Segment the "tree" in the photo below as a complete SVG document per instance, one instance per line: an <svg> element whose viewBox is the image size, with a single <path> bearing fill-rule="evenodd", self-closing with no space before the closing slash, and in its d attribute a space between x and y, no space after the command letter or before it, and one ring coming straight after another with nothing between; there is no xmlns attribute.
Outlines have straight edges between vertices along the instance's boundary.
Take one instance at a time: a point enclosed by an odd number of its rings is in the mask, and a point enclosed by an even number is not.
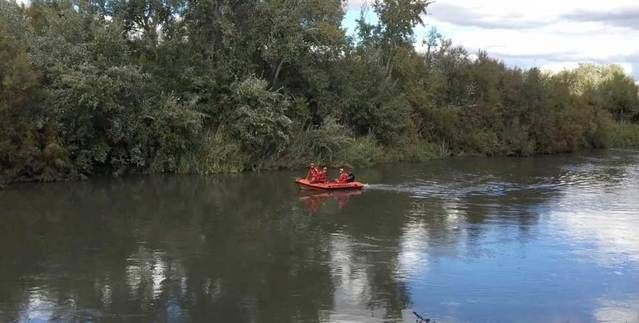
<svg viewBox="0 0 639 323"><path fill-rule="evenodd" d="M35 178L46 179L53 179L64 166L65 152L56 142L56 135L49 127L46 119L37 113L37 103L33 98L40 87L40 76L33 68L27 57L24 47L8 30L6 26L0 22L0 181Z"/></svg>
<svg viewBox="0 0 639 323"><path fill-rule="evenodd" d="M379 0L372 3L377 22L358 21L357 35L350 38L342 27L344 0L245 0L33 0L28 8L0 0L0 22L2 26L1 144L0 149L3 177L43 179L82 174L138 172L202 172L254 169L276 164L292 165L305 159L380 160L392 150L393 159L421 160L425 156L457 154L518 155L570 151L584 147L604 147L612 113L617 122L639 121L639 102L635 82L618 66L583 65L556 75L513 68L481 51L475 57L433 29L428 33L423 52L415 47L415 26L422 24L431 0Z"/></svg>
<svg viewBox="0 0 639 323"><path fill-rule="evenodd" d="M608 110L614 117L616 121L632 120L636 120L639 115L639 96L637 87L633 79L619 72L615 72L610 78L602 82L599 87L598 90L599 97L604 108Z"/></svg>
<svg viewBox="0 0 639 323"><path fill-rule="evenodd" d="M373 7L379 18L381 28L377 29L382 36L381 38L384 43L394 47L401 45L412 44L412 38L414 34L414 27L418 24L423 24L422 15L426 15L426 9L432 2L428 0L389 0L385 1L377 0L373 3Z"/></svg>

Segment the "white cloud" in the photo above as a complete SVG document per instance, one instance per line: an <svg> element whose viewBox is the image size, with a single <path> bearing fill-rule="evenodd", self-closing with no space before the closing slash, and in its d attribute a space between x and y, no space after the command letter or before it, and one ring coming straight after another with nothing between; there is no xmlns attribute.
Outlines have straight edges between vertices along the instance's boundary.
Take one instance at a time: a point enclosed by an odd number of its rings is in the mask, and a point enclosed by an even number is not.
<svg viewBox="0 0 639 323"><path fill-rule="evenodd" d="M365 6L369 5L374 1L370 0L349 0L347 3L347 9L359 10L360 9Z"/></svg>
<svg viewBox="0 0 639 323"><path fill-rule="evenodd" d="M511 20L520 20L532 22L549 22L554 21L568 15L584 12L599 12L608 13L630 8L637 8L639 4L634 0L611 0L607 1L589 0L540 0L534 1L510 0L441 0L431 5L430 10L435 15L437 15L438 7L450 9L452 7L463 11L467 11L489 22L499 22Z"/></svg>
<svg viewBox="0 0 639 323"><path fill-rule="evenodd" d="M591 1L575 0L540 0L533 2L525 1L481 0L442 0L429 7L428 23L441 29L444 34L456 43L465 47L472 51L483 49L513 65L526 67L537 66L550 70L559 70L576 66L579 62L586 62L610 64L614 63L622 65L627 72L639 73L639 2L632 0Z"/></svg>
<svg viewBox="0 0 639 323"><path fill-rule="evenodd" d="M427 24L437 27L446 37L474 52L480 49L487 50L490 55L503 59L506 63L523 67L537 66L553 70L575 66L581 62L601 63L608 64L614 63L621 64L627 72L635 72L635 77L639 79L639 0L538 0L534 1L512 0L437 0L428 9ZM349 1L348 10L358 10L366 0ZM426 28L419 28L417 43L420 44Z"/></svg>

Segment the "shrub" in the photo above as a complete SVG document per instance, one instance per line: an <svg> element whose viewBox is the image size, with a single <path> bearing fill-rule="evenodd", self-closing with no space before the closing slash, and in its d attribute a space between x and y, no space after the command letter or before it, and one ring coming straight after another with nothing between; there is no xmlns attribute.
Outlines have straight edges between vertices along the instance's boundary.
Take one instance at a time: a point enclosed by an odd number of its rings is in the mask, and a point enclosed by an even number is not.
<svg viewBox="0 0 639 323"><path fill-rule="evenodd" d="M193 174L208 175L218 173L234 173L241 172L247 169L249 158L242 150L239 143L226 135L221 131L216 132L210 132L204 135L200 145L195 149L187 153L181 158L177 172L184 174Z"/></svg>
<svg viewBox="0 0 639 323"><path fill-rule="evenodd" d="M40 106L36 99L40 90L40 75L34 70L30 61L27 57L23 44L10 32L0 20L0 181L5 182L28 179L45 180L51 180L66 172L66 151L57 145L57 136L51 127Z"/></svg>
<svg viewBox="0 0 639 323"><path fill-rule="evenodd" d="M288 150L288 158L298 163L305 164L311 162L330 163L341 157L340 154L344 148L351 145L353 140L349 135L348 130L337 122L334 118L328 118L325 119L322 125L318 127L314 127L296 132L292 139L291 145Z"/></svg>
<svg viewBox="0 0 639 323"><path fill-rule="evenodd" d="M607 142L607 145L612 148L639 148L639 124L625 123L614 123L611 127L610 135Z"/></svg>
<svg viewBox="0 0 639 323"><path fill-rule="evenodd" d="M260 168L265 161L278 156L286 149L290 140L290 132L292 121L284 114L290 104L288 99L282 94L267 90L268 83L264 80L251 76L242 81L232 85L231 109L223 125L228 133L240 146L244 155L248 156L248 166L253 169Z"/></svg>
<svg viewBox="0 0 639 323"><path fill-rule="evenodd" d="M356 166L369 166L384 160L383 147L378 144L375 138L371 135L351 140L350 144L344 145L340 151L338 160Z"/></svg>
<svg viewBox="0 0 639 323"><path fill-rule="evenodd" d="M399 145L400 149L392 149L387 152L385 159L391 161L398 161L419 162L446 157L450 155L450 153L447 149L445 144L438 145L424 140L417 140L417 141Z"/></svg>

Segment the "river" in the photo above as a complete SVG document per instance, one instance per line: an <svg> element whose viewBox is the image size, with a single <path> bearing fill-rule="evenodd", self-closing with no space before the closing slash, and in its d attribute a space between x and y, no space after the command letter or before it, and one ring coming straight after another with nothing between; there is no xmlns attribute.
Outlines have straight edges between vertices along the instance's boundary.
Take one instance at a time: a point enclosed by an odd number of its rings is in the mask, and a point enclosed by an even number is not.
<svg viewBox="0 0 639 323"><path fill-rule="evenodd" d="M14 185L0 192L0 322L26 321L211 322L416 322L415 313L438 322L639 322L639 152L615 150L584 154L527 158L455 159L416 164L392 164L356 170L357 178L369 184L363 191L331 194L300 192L292 182L296 173L279 171L225 176L159 176L96 179L82 182Z"/></svg>

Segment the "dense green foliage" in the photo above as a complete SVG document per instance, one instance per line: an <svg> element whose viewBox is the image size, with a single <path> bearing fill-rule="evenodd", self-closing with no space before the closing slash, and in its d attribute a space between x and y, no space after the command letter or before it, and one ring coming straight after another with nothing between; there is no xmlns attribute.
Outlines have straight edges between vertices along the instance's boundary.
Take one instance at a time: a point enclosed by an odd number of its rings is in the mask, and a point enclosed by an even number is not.
<svg viewBox="0 0 639 323"><path fill-rule="evenodd" d="M635 149L639 148L639 124L635 124L629 123L623 122L625 123L616 123L613 127L609 140L609 146L617 148L630 148Z"/></svg>
<svg viewBox="0 0 639 323"><path fill-rule="evenodd" d="M539 153L569 152L582 148L606 147L618 122L632 123L639 120L639 101L636 83L619 68L588 65L554 75L508 67L481 51L476 57L457 47L434 30L427 35L425 52L416 51L413 31L430 3L424 0L391 0L374 2L373 9L380 20L374 25L361 18L356 36L348 36L341 26L345 5L339 0L251 0L239 1L217 0L35 0L27 7L0 0L0 177L4 180L38 179L43 180L99 174L120 174L133 171L207 173L299 165L312 160L334 163L370 164L381 161L407 160L416 161L443 156L469 154L522 156Z"/></svg>

